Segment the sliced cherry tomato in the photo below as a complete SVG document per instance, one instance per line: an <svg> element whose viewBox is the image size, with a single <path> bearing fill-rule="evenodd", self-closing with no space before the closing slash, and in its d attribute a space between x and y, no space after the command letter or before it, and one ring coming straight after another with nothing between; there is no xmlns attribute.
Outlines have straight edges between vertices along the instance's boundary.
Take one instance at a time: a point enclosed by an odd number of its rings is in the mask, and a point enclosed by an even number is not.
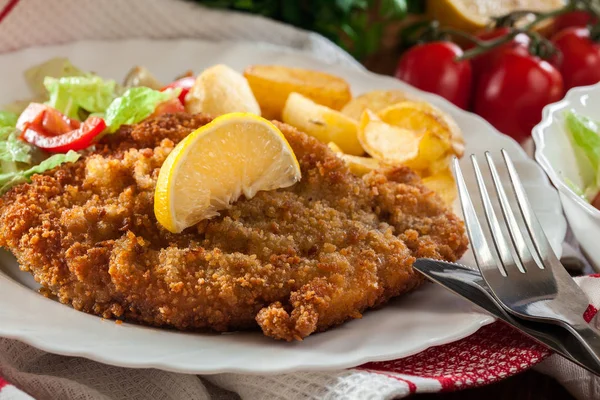
<svg viewBox="0 0 600 400"><path fill-rule="evenodd" d="M530 39L529 36L523 33L518 33L512 40L489 51L481 54L471 59L471 63L473 70L473 78L475 83L483 73L491 68L501 59L503 54L508 51L513 51L525 55L529 55L528 47L530 43ZM481 40L486 41L490 41L505 36L510 33L510 29L506 27L499 28L479 33L476 37ZM474 47L474 45L469 45L467 49Z"/></svg>
<svg viewBox="0 0 600 400"><path fill-rule="evenodd" d="M36 103L30 103L26 109L20 115L16 125L19 130L24 131L29 125L41 126L46 133L51 136L58 135L69 132L80 127L80 122L69 118L55 109L44 104Z"/></svg>
<svg viewBox="0 0 600 400"><path fill-rule="evenodd" d="M552 25L552 30L555 34L566 28L573 27L586 27L589 25L595 24L597 22L597 18L585 11L573 11L556 17Z"/></svg>
<svg viewBox="0 0 600 400"><path fill-rule="evenodd" d="M69 118L57 110L44 104L36 103L31 103L21 114L17 122L17 128L21 130L21 139L40 148L49 152L55 152L59 153L71 150L81 150L90 146L92 142L106 127L105 121L101 118L97 117L90 117L83 123Z"/></svg>
<svg viewBox="0 0 600 400"><path fill-rule="evenodd" d="M34 124L38 125L42 123L46 110L50 109L52 107L39 103L30 103L26 108L20 115L18 119L15 127L23 132L28 124Z"/></svg>
<svg viewBox="0 0 600 400"><path fill-rule="evenodd" d="M25 130L21 133L21 138L27 142L49 152L58 153L64 153L70 150L82 150L90 146L95 138L105 130L106 126L105 121L99 117L90 117L83 122L79 128L70 131L66 133L55 135L48 135L43 126L39 125L29 124Z"/></svg>
<svg viewBox="0 0 600 400"><path fill-rule="evenodd" d="M563 30L552 37L552 41L561 54L554 58L553 63L561 73L567 90L573 87L580 86L590 85L600 81L600 44L597 43L590 39L590 31L586 28L571 27Z"/></svg>
<svg viewBox="0 0 600 400"><path fill-rule="evenodd" d="M600 193L598 193L594 198L591 203L593 207L594 207L600 210Z"/></svg>
<svg viewBox="0 0 600 400"><path fill-rule="evenodd" d="M45 131L50 135L61 135L69 132L80 127L81 122L67 117L65 115L50 107L45 110L42 120L41 124Z"/></svg>
<svg viewBox="0 0 600 400"><path fill-rule="evenodd" d="M518 141L522 141L529 136L533 127L540 121L543 107L550 103L558 101L563 95L563 80L558 70L548 62L537 57L520 54L516 52L506 52L498 63L483 75L477 85L474 100L474 111L487 120L500 131L514 138Z"/></svg>
<svg viewBox="0 0 600 400"><path fill-rule="evenodd" d="M466 60L458 62L455 59L463 54L462 49L454 43L446 42L431 42L411 47L400 59L395 72L396 77L420 89L440 95L461 108L467 108L469 101L472 79L472 72L470 62Z"/></svg>
<svg viewBox="0 0 600 400"><path fill-rule="evenodd" d="M173 114L178 113L185 112L185 108L179 99L174 98L174 99L169 100L159 104L153 113L150 117L155 117L164 114Z"/></svg>
<svg viewBox="0 0 600 400"><path fill-rule="evenodd" d="M170 88L181 88L181 92L179 96L179 101L180 99L181 104L185 104L185 98L187 94L193 85L196 79L192 76L188 76L177 80L169 84L161 89L162 92Z"/></svg>

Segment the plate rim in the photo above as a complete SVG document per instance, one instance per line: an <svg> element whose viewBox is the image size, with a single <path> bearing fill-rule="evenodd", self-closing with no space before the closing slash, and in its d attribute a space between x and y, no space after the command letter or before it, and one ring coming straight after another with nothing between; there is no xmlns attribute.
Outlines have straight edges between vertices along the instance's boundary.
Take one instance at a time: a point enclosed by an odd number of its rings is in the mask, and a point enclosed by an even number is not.
<svg viewBox="0 0 600 400"><path fill-rule="evenodd" d="M168 360L154 363L129 361L124 360L115 353L112 357L105 354L98 354L94 346L87 350L71 351L65 349L66 343L62 346L45 341L40 337L0 325L0 336L18 340L48 352L71 356L78 356L118 366L141 368L157 368L169 371L202 374L214 374L227 372L253 374L286 373L296 371L320 371L347 368L371 361L379 361L402 358L417 354L430 347L446 344L468 337L484 326L496 320L481 311L477 311L481 316L480 320L472 322L454 334L446 336L442 339L437 338L424 340L410 351L390 352L380 356L365 356L341 363L334 363L324 366L320 364L306 364L273 370L257 370L246 367L237 368L232 366L189 369L191 368L180 369ZM514 151L520 152L524 162L540 168L515 141L501 134L481 117L463 110L434 94L426 93L405 84L392 77L377 74L364 69L352 68L346 65L339 65L342 69L357 76L366 74L371 79L385 80L397 87L402 86L408 91L418 93L421 98L441 104L448 110L458 114L463 118L474 119L486 125L487 133L511 142ZM92 46L96 44L124 46L139 44L149 45L159 43L199 43L205 45L215 45L215 42L191 39L172 39L164 40L142 39L131 39L129 40L91 40L73 42L50 46L31 47L0 55L0 59L7 55L17 55L21 53L33 53L41 49L58 53L63 49L75 46ZM321 60L308 52L260 42L226 41L218 43L225 46L252 46L260 50L282 52L286 54L304 58L316 64L332 66L338 64ZM561 220L556 225L561 242L566 232L566 222L557 196L557 204ZM11 284L21 285L0 272L0 280L8 280ZM553 189L546 179L544 183L549 189Z"/></svg>
<svg viewBox="0 0 600 400"><path fill-rule="evenodd" d="M172 361L150 362L143 362L128 361L115 355L116 351L113 356L103 355L93 351L75 350L67 350L68 344L59 345L46 342L40 337L33 335L24 336L15 331L10 333L0 325L0 338L16 340L52 354L75 357L81 357L114 366L129 368L154 368L170 372L203 375L214 375L224 373L233 373L253 375L267 375L289 373L301 371L306 372L331 371L356 367L366 363L392 360L405 358L422 352L431 347L438 346L454 342L470 336L486 325L496 322L494 317L486 313L481 309L482 318L478 321L474 321L466 328L461 331L446 337L442 341L434 339L427 339L410 351L403 351L395 353L391 352L378 356L365 356L342 362L332 363L325 365L321 363L305 363L300 367L291 365L285 368L271 369L251 369L244 367L226 367L212 368L178 367L176 362ZM84 315L95 318L100 318L106 323L116 324L115 320L108 320L91 314L83 313ZM18 282L8 279L9 283L21 286ZM0 270L0 279L7 278ZM141 326L147 328L160 330L160 328ZM124 322L123 325L137 325ZM44 297L42 300L55 301ZM186 334L194 334L194 332L182 332ZM75 310L71 310L77 312L82 312Z"/></svg>

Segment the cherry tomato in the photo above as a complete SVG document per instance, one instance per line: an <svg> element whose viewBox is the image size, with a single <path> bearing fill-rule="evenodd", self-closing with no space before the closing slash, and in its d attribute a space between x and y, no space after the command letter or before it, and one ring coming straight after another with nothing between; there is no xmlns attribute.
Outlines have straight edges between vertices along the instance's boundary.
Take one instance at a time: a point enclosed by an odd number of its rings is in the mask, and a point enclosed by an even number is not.
<svg viewBox="0 0 600 400"><path fill-rule="evenodd" d="M598 193L594 198L591 203L594 207L600 210L600 193Z"/></svg>
<svg viewBox="0 0 600 400"><path fill-rule="evenodd" d="M44 104L38 103L30 103L20 115L18 119L16 124L16 128L22 131L25 130L27 124L41 124L45 114L46 110L50 109L52 108Z"/></svg>
<svg viewBox="0 0 600 400"><path fill-rule="evenodd" d="M80 121L69 118L52 108L48 107L43 116L41 123L42 126L46 132L51 135L60 135L71 131L80 127Z"/></svg>
<svg viewBox="0 0 600 400"><path fill-rule="evenodd" d="M502 45L475 57L470 60L473 70L474 81L476 82L483 72L487 71L495 65L502 56L502 55L508 51L513 51L525 55L529 55L528 47L530 43L530 39L529 36L523 33L519 33L510 41ZM481 40L486 41L490 41L505 36L510 33L510 29L505 27L495 29L479 33L476 37ZM467 49L474 47L474 45L470 45Z"/></svg>
<svg viewBox="0 0 600 400"><path fill-rule="evenodd" d="M412 47L400 59L395 73L396 77L420 89L440 95L461 108L467 108L469 101L472 79L472 69L468 60L458 62L454 60L464 53L456 44L448 42L431 42Z"/></svg>
<svg viewBox="0 0 600 400"><path fill-rule="evenodd" d="M17 123L17 128L21 130L21 139L29 143L49 152L62 153L72 150L81 150L90 146L96 137L102 133L106 127L105 121L101 118L97 117L90 117L82 123L76 120L72 120L53 108L43 104L35 103L31 103L23 112L20 116Z"/></svg>
<svg viewBox="0 0 600 400"><path fill-rule="evenodd" d="M180 99L176 98L169 100L159 104L153 113L150 117L155 117L164 114L173 114L178 113L185 112L185 109L183 105L180 101Z"/></svg>
<svg viewBox="0 0 600 400"><path fill-rule="evenodd" d="M571 87L590 85L600 81L600 44L597 43L590 39L590 31L586 28L571 27L563 30L552 37L552 41L561 54L554 58L553 63L559 70L563 76L565 87L568 91Z"/></svg>
<svg viewBox="0 0 600 400"><path fill-rule="evenodd" d="M533 127L540 121L543 107L548 104L559 100L563 94L563 81L559 71L549 63L537 57L520 54L516 52L506 52L495 66L483 74L476 88L474 103L474 111L487 120L500 131L514 138L518 141L522 141L529 136Z"/></svg>
<svg viewBox="0 0 600 400"><path fill-rule="evenodd" d="M597 19L589 13L585 11L573 11L556 17L552 25L552 30L555 34L566 28L573 27L585 27L592 24L596 23Z"/></svg>
<svg viewBox="0 0 600 400"><path fill-rule="evenodd" d="M180 99L181 104L185 104L185 98L187 94L195 82L196 78L192 76L186 76L175 81L162 88L161 91L164 91L170 88L181 88L181 92L179 96L179 101Z"/></svg>
<svg viewBox="0 0 600 400"><path fill-rule="evenodd" d="M53 136L49 136L38 126L30 126L23 132L21 136L23 140L40 148L46 151L54 153L64 153L70 150L82 150L90 146L95 138L105 130L106 126L105 121L99 117L90 117L82 123L80 127L69 132Z"/></svg>

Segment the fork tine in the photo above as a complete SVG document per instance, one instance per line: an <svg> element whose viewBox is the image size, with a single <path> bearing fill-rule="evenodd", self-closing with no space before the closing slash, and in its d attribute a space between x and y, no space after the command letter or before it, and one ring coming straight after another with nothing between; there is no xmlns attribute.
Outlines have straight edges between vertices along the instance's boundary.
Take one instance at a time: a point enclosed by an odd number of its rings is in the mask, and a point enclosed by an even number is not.
<svg viewBox="0 0 600 400"><path fill-rule="evenodd" d="M504 271L501 271L505 277L508 272L507 266L514 264L516 264L519 271L524 272L524 269L517 254L516 253L506 240L500 224L498 220L491 201L480 169L475 155L473 154L471 158L477 182L487 221L490 228L496 250L500 257Z"/></svg>
<svg viewBox="0 0 600 400"><path fill-rule="evenodd" d="M481 268L495 268L499 265L489 248L472 202L459 165L458 159L454 156L453 163L453 169L458 189L459 198L465 221L466 228L477 264Z"/></svg>
<svg viewBox="0 0 600 400"><path fill-rule="evenodd" d="M547 261L559 263L559 261L550 245L546 236L536 216L528 199L520 179L513 164L511 159L506 150L502 149L501 152L505 161L509 174L510 180L516 196L518 205L526 225L529 234L532 238L532 242L537 254L540 259L546 258Z"/></svg>
<svg viewBox="0 0 600 400"><path fill-rule="evenodd" d="M493 182L498 196L503 216L507 226L513 244L519 256L523 268L524 268L522 272L526 272L526 265L532 265L531 263L535 262L539 268L543 268L542 263L535 251L530 251L511 207L501 181L495 165L490 153L486 151L485 155L492 177Z"/></svg>

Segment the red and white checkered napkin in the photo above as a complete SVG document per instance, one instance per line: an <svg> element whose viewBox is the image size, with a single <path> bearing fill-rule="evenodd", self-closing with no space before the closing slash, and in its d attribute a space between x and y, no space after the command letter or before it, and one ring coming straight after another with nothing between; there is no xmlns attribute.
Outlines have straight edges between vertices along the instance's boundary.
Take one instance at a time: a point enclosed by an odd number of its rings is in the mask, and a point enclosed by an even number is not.
<svg viewBox="0 0 600 400"><path fill-rule="evenodd" d="M235 398L234 391L243 398L284 399L328 398L332 399L399 398L417 392L433 392L457 390L486 384L511 376L544 360L539 369L555 377L580 399L600 398L600 383L580 368L557 356L550 356L548 350L526 338L502 323L495 323L481 329L472 336L454 343L431 348L419 354L399 360L369 363L357 368L333 372L298 373L274 376L255 376L236 374L223 374L200 377L150 369L129 369L110 366L80 358L52 355L14 340L0 339L0 400L49 399L225 399ZM255 16L209 10L188 2L168 0L0 0L0 52L36 45L60 43L88 39L115 39L136 37L157 38L193 37L208 40L238 40L267 42L303 50L327 61L360 68L350 56L322 37ZM595 306L600 306L600 280L592 277L578 280ZM596 310L590 308L589 316Z"/></svg>

